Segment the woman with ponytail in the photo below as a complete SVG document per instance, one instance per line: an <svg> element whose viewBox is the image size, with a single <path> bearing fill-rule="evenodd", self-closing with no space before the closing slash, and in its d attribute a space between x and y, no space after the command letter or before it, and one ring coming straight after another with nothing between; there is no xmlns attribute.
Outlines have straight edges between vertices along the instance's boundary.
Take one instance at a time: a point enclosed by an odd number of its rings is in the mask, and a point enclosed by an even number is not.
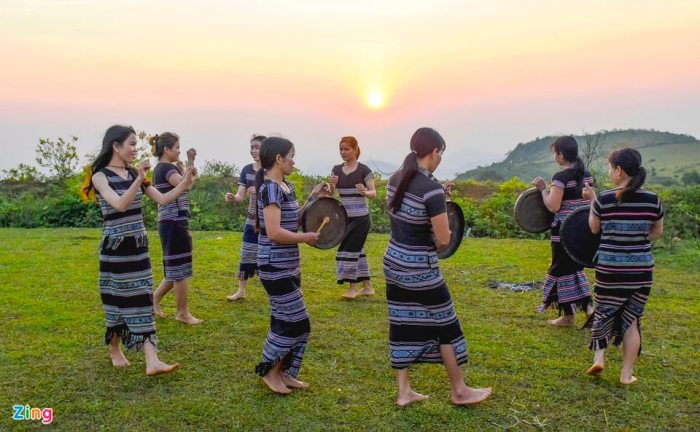
<svg viewBox="0 0 700 432"><path fill-rule="evenodd" d="M640 321L652 286L654 263L651 242L659 238L663 231L664 211L659 198L655 193L642 189L646 175L639 152L631 147L614 151L609 157L609 175L616 189L604 191L597 197L592 189L586 187L585 196L591 200L589 223L592 233L600 233L600 246L596 257L595 280L596 306L592 321L590 349L594 351L594 362L587 374L598 375L604 370L604 352L610 342L623 345L623 363L619 379L622 384L631 384L638 380L632 374L634 365L641 350L641 334Z"/></svg>
<svg viewBox="0 0 700 432"><path fill-rule="evenodd" d="M451 389L451 401L457 405L476 404L490 396L492 388L470 388L465 384L460 366L467 362L467 345L449 291L442 277L436 253L449 245L450 235L446 206L445 191L432 175L440 163L446 146L443 137L431 128L419 128L410 140L410 151L398 172L389 179L387 195L390 211L391 237L383 259L383 266L387 287L386 292L390 324L389 339L391 367L395 369L398 388L397 405L402 406L428 398L412 390L409 383L408 368L415 363L442 363L447 371Z"/></svg>
<svg viewBox="0 0 700 432"><path fill-rule="evenodd" d="M360 150L357 140L351 136L341 137L339 145L339 151L344 163L337 165L332 168L330 180L331 195L337 191L348 216L348 229L345 237L339 246L336 256L336 275L338 284L349 283L349 287L343 298L351 300L360 295L375 295L370 280L369 268L364 247L371 225L369 208L367 204L366 198L376 198L377 194L373 174L370 168L358 161ZM361 292L356 289L357 283L361 283L365 286Z"/></svg>
<svg viewBox="0 0 700 432"><path fill-rule="evenodd" d="M163 297L173 289L176 302L176 308L175 319L186 324L194 325L201 324L202 320L197 319L190 314L187 304L187 293L192 275L192 240L188 229L189 213L189 205L188 196L186 192L177 197L175 201L165 205L158 205L158 228L163 255L164 278L154 293L154 314L161 317L167 316L161 312L160 303ZM179 185L183 180L184 168L179 160L180 154L180 143L178 135L168 132L150 138L153 156L158 157L158 162L154 170L153 181L156 189L164 195ZM188 161L194 161L197 152L193 149L187 151Z"/></svg>
<svg viewBox="0 0 700 432"><path fill-rule="evenodd" d="M578 144L573 136L563 136L556 139L550 146L553 158L562 169L553 176L549 192L545 181L539 176L532 183L541 191L543 200L549 211L555 214L551 227L551 246L552 260L543 286L542 305L537 309L541 312L551 307L557 307L560 315L557 319L548 321L549 325L568 327L575 325L575 310L579 309L589 315L593 312L592 300L589 285L582 266L573 261L560 244L559 229L564 218L574 210L589 203L582 196L583 184L593 185L593 179L578 155Z"/></svg>
<svg viewBox="0 0 700 432"><path fill-rule="evenodd" d="M256 186L255 228L259 233L257 263L260 280L269 298L271 319L269 332L264 345L262 359L254 370L274 393L289 394L292 388L307 388L308 384L297 379L310 333L310 325L301 290L301 279L299 243L315 244L319 236L317 232L297 233L299 222L299 207L293 186L284 178L293 172L295 151L291 141L277 137L269 137L262 142L259 153L261 168L256 175ZM317 196L325 193L326 184L316 185L311 196Z"/></svg>
<svg viewBox="0 0 700 432"><path fill-rule="evenodd" d="M261 143L267 138L261 135L253 135L250 142L250 154L253 158L254 162L245 166L241 171L238 183L238 189L236 194L226 193L225 198L226 202L235 203L242 202L247 194L249 197L249 203L242 241L238 278L239 284L238 291L232 295L227 296L227 300L232 301L241 300L245 298L248 279L254 277L257 273L257 265L258 235L254 228L255 222L254 210L256 197L255 192L255 178L257 173L260 169L260 163L259 152Z"/></svg>
<svg viewBox="0 0 700 432"><path fill-rule="evenodd" d="M159 360L156 349L157 340L153 310L153 278L149 256L147 236L142 216L141 197L145 194L162 206L171 203L184 192L191 189L195 181L196 173L193 168L188 169L181 183L168 193L162 194L146 181L146 172L151 168L148 159L135 168L129 166L134 162L137 152L137 141L134 129L127 126L114 125L107 130L100 151L93 164L83 190L84 196L91 196L93 189L103 214L103 236L100 245L100 262L99 285L106 321L105 342L109 347L113 367L128 367L130 363L123 354L119 345L120 339L128 351L138 351L144 349L146 360L146 374L150 376L174 371L179 367L177 363L170 365Z"/></svg>

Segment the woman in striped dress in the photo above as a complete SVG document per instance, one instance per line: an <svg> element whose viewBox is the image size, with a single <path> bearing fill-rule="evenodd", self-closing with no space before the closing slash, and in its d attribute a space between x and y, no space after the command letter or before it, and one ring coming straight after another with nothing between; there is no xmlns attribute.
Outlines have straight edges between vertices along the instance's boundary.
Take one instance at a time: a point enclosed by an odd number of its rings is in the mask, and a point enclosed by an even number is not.
<svg viewBox="0 0 700 432"><path fill-rule="evenodd" d="M609 157L609 173L615 189L602 192L597 198L593 189L586 187L585 194L591 201L589 224L593 233L601 233L600 245L596 259L596 278L595 282L596 306L592 322L590 347L594 352L594 362L587 374L598 375L604 368L604 352L610 342L623 345L623 363L619 379L622 384L631 384L638 380L632 374L634 365L641 350L640 322L652 285L654 264L651 242L659 238L663 231L664 212L659 198L655 193L642 189L646 175L640 154L636 149L624 148L613 152Z"/></svg>
<svg viewBox="0 0 700 432"><path fill-rule="evenodd" d="M348 214L348 229L345 237L339 246L336 256L336 275L338 284L349 283L349 289L342 297L351 300L360 295L374 296L374 291L371 284L369 268L364 247L369 231L371 222L369 209L366 198L377 198L373 173L368 166L358 162L360 150L357 140L351 136L341 137L339 145L340 155L344 163L333 167L329 183L333 195L337 190L340 200ZM355 287L361 281L365 288L360 292Z"/></svg>
<svg viewBox="0 0 700 432"><path fill-rule="evenodd" d="M259 149L261 144L266 137L261 135L253 135L250 142L250 153L255 163L246 165L241 171L238 183L238 189L236 194L226 193L225 198L227 202L235 203L242 202L245 198L246 194L249 195L249 203L242 240L239 269L238 275L239 287L237 292L231 295L227 296L227 300L232 301L241 300L245 298L248 279L254 277L257 273L257 265L258 235L254 228L255 190L255 176L260 167Z"/></svg>
<svg viewBox="0 0 700 432"><path fill-rule="evenodd" d="M401 406L428 398L410 389L408 367L417 362L443 363L450 382L452 402L457 405L477 404L491 395L491 388L471 388L465 385L460 365L467 363L467 345L449 291L442 277L436 252L448 246L450 237L444 188L431 175L440 163L446 146L443 138L436 130L421 127L412 136L410 146L411 152L406 157L400 170L390 177L387 192L391 223L391 237L382 262L387 285L387 299L390 327L389 336L391 366L395 369L398 387L397 404Z"/></svg>
<svg viewBox="0 0 700 432"><path fill-rule="evenodd" d="M167 293L173 290L176 301L176 310L175 319L186 324L195 325L201 324L202 320L193 317L187 307L187 293L192 273L192 240L188 229L189 211L188 193L182 193L175 201L165 205L158 205L158 229L161 242L163 256L164 278L154 293L154 314L161 317L165 317L160 308L160 302ZM180 155L180 144L178 135L168 132L156 135L150 139L153 155L159 158L153 174L153 179L156 189L163 194L168 193L183 181L184 169L179 159ZM189 161L193 162L196 154L194 148L187 151Z"/></svg>
<svg viewBox="0 0 700 432"><path fill-rule="evenodd" d="M593 310L590 288L582 266L573 261L566 252L560 242L559 231L562 222L567 215L577 208L588 205L588 201L582 198L583 183L593 184L593 179L578 155L578 144L572 136L563 136L556 139L550 147L554 159L563 169L553 176L550 191L547 190L545 181L539 176L532 182L541 191L543 200L549 211L555 214L551 227L551 242L552 260L543 286L542 305L537 309L541 312L551 307L558 307L559 318L547 321L550 325L569 327L575 325L575 312L577 308L590 315Z"/></svg>
<svg viewBox="0 0 700 432"><path fill-rule="evenodd" d="M271 321L270 328L264 345L262 359L255 369L269 388L275 393L288 394L291 388L305 388L309 385L297 379L310 333L310 323L301 290L301 275L298 243L316 244L319 234L314 232L298 233L299 207L292 183L285 181L285 176L291 175L294 165L294 145L288 140L276 137L271 137L264 140L260 148L260 160L262 168L256 175L256 227L259 231L257 262L260 280L269 297ZM313 189L312 197L327 193L328 185L320 184Z"/></svg>
<svg viewBox="0 0 700 432"><path fill-rule="evenodd" d="M151 164L144 160L136 170L129 166L135 159L137 152L136 132L131 127L115 125L109 128L104 137L101 150L91 168L91 175L87 176L83 193L87 198L94 192L99 202L103 216L103 236L100 246L100 262L99 285L106 318L105 342L108 346L113 366L127 368L130 364L123 354L119 345L120 339L128 351L138 351L144 349L146 360L146 375L154 375L171 372L178 368L179 364L166 364L159 360L156 350L157 345L152 296L153 279L148 249L148 242L141 209L141 197L144 193L159 204L164 205L174 201L181 194L192 188L196 175L194 169L188 169L182 182L168 194L162 194L145 180L145 174Z"/></svg>

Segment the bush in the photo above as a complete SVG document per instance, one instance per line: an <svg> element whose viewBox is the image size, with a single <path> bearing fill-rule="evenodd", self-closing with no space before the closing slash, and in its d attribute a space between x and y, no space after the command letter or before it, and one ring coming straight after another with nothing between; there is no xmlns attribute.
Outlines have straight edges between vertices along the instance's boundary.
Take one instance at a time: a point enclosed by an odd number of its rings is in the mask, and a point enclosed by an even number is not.
<svg viewBox="0 0 700 432"><path fill-rule="evenodd" d="M664 226L664 234L658 242L658 246L672 248L678 240L690 241L700 239L700 185L692 186L669 188L657 190L665 209Z"/></svg>
<svg viewBox="0 0 700 432"><path fill-rule="evenodd" d="M512 179L498 186L498 190L479 201L469 198L460 203L465 213L466 226L471 227L471 235L478 237L509 238L545 238L547 234L533 234L523 231L515 222L513 210L517 196L530 186L513 177Z"/></svg>
<svg viewBox="0 0 700 432"><path fill-rule="evenodd" d="M62 182L0 182L0 227L99 227L102 220L99 205L95 202L83 202L78 193L82 176L73 176ZM508 238L530 238L543 239L548 237L549 233L535 234L526 233L514 222L513 209L517 196L529 186L515 178L500 184L476 182L472 180L456 182L450 199L460 205L464 212L466 225L470 235L477 237ZM248 202L233 204L224 201L225 192L236 192L238 179L230 175L222 176L200 176L195 187L189 194L191 218L190 223L191 230L229 230L242 231L245 221ZM656 185L650 188L659 194L666 211L664 236L656 243L657 247L672 248L680 241L700 239L700 185L664 187ZM368 202L372 221L371 231L377 233L390 233L390 219L386 202L386 180L376 178L378 198ZM319 176L310 176L296 171L287 178L294 185L300 205L304 203L315 185L326 179ZM152 229L157 227L157 205L146 197L142 202L144 218L147 228ZM602 178L598 186L599 191L609 187Z"/></svg>
<svg viewBox="0 0 700 432"><path fill-rule="evenodd" d="M231 176L219 177L208 176L199 178L193 190L189 192L190 210L190 227L194 230L231 230L242 231L245 224L248 202L247 198L243 203L233 204L225 202L224 197L225 193L230 192L235 193L237 189L237 179Z"/></svg>
<svg viewBox="0 0 700 432"><path fill-rule="evenodd" d="M700 184L700 173L696 170L694 170L690 172L686 172L682 175L681 180L684 184L689 185L696 185Z"/></svg>

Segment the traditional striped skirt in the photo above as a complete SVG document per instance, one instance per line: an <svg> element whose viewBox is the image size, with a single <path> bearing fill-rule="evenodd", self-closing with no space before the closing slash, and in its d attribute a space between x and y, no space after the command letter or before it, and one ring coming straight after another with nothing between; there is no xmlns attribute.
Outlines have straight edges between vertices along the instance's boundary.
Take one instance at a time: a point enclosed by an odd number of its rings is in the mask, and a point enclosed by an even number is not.
<svg viewBox="0 0 700 432"><path fill-rule="evenodd" d="M390 328L389 336L390 342L390 359L392 368L401 369L408 367L413 363L442 363L443 359L439 349L440 345L452 345L458 364L466 364L468 359L467 346L448 288L444 283L436 288L424 290L409 289L393 284L387 283L387 298Z"/></svg>
<svg viewBox="0 0 700 432"><path fill-rule="evenodd" d="M585 312L587 308L592 301L589 284L581 266L573 261L565 251L559 242L551 242L552 258L552 263L548 271L543 288L542 297L542 304L540 311L553 307L557 307L560 314L571 315L578 309Z"/></svg>
<svg viewBox="0 0 700 432"><path fill-rule="evenodd" d="M301 278L298 269L295 276L289 276L288 271L265 265L260 267L260 274L261 282L269 297L271 319L269 332L265 341L261 362L255 367L255 372L261 376L265 375L276 365L282 361L282 374L294 378L298 376L303 358L310 334L310 323L307 311L304 304L301 289ZM278 279L273 278L276 273L282 276Z"/></svg>
<svg viewBox="0 0 700 432"><path fill-rule="evenodd" d="M650 292L650 287L635 289L607 289L596 286L595 290L596 298L596 306L591 325L591 341L589 346L593 351L607 348L611 340L614 345L621 345L625 333L636 319L638 327Z"/></svg>
<svg viewBox="0 0 700 432"><path fill-rule="evenodd" d="M238 278L240 280L246 280L255 276L257 272L258 235L255 231L253 225L247 223L244 229L240 254L240 260Z"/></svg>
<svg viewBox="0 0 700 432"><path fill-rule="evenodd" d="M181 221L162 221L158 223L158 229L161 241L163 256L163 264L165 277L165 281L170 282L178 282L192 277L193 272L192 267L192 241L191 236L188 230L188 223L185 219Z"/></svg>
<svg viewBox="0 0 700 432"><path fill-rule="evenodd" d="M349 224L346 236L339 246L336 256L336 267L337 283L342 284L345 282L355 283L370 279L369 267L366 256L364 247L369 231L371 222L369 214L364 216L352 217L348 219Z"/></svg>
<svg viewBox="0 0 700 432"><path fill-rule="evenodd" d="M105 313L106 324L105 343L109 344L114 335L118 336L128 351L139 351L147 338L154 346L157 344L155 324L153 314L153 301L152 294L153 280L149 255L147 238L145 234L135 237L103 238L100 248L100 260L99 287Z"/></svg>

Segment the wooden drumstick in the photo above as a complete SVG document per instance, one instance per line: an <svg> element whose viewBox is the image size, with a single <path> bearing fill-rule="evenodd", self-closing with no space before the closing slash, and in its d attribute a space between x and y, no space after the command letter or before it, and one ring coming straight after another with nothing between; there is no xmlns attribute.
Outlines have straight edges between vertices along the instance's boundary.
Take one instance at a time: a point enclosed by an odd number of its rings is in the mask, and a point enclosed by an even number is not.
<svg viewBox="0 0 700 432"><path fill-rule="evenodd" d="M317 233L320 233L323 228L324 228L326 224L328 224L330 220L328 216L325 216L320 226L317 230Z"/></svg>

